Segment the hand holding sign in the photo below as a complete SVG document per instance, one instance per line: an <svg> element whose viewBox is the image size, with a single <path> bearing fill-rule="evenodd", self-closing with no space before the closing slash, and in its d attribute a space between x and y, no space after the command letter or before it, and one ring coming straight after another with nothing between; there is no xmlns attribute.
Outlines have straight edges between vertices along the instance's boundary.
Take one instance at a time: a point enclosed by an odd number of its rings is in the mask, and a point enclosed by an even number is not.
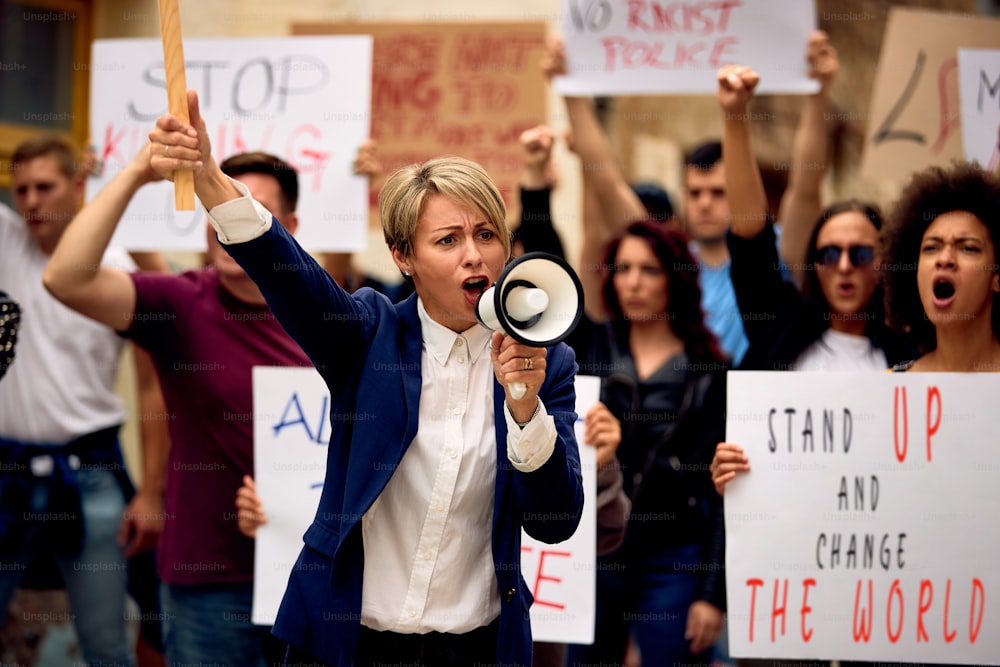
<svg viewBox="0 0 1000 667"><path fill-rule="evenodd" d="M175 172L198 172L206 165L212 163L211 142L203 119L200 114L197 93L189 90L187 98L190 123L170 113L164 115L157 119L156 126L149 134L151 157L150 163L153 170L161 177L171 181L175 181Z"/></svg>
<svg viewBox="0 0 1000 667"><path fill-rule="evenodd" d="M750 468L748 459L741 446L737 444L724 442L717 445L716 451L710 466L713 484L720 495L724 495L726 484L733 479L740 473L749 472Z"/></svg>
<svg viewBox="0 0 1000 667"><path fill-rule="evenodd" d="M159 11L169 107L171 112L186 122L188 121L185 100L186 83L183 48L178 5L178 0L159 0ZM192 174L183 171L175 179L175 205L178 210L194 210L194 188Z"/></svg>
<svg viewBox="0 0 1000 667"><path fill-rule="evenodd" d="M807 62L809 66L808 76L819 82L821 92L825 92L828 86L838 73L839 69L839 62L836 50L831 44L826 33L822 31L814 31L810 36L807 46Z"/></svg>
<svg viewBox="0 0 1000 667"><path fill-rule="evenodd" d="M597 451L597 464L599 469L615 462L615 454L622 437L621 424L614 416L605 404L598 402L589 409L584 419L584 444L595 447Z"/></svg>
<svg viewBox="0 0 1000 667"><path fill-rule="evenodd" d="M565 46L561 36L555 33L546 44L546 52L540 62L541 70L548 81L551 81L553 77L567 74L567 70Z"/></svg>
<svg viewBox="0 0 1000 667"><path fill-rule="evenodd" d="M238 489L235 504L237 511L237 524L240 531L247 537L254 539L259 527L267 523L268 519L262 501L257 493L255 481L250 475L243 475L243 485Z"/></svg>

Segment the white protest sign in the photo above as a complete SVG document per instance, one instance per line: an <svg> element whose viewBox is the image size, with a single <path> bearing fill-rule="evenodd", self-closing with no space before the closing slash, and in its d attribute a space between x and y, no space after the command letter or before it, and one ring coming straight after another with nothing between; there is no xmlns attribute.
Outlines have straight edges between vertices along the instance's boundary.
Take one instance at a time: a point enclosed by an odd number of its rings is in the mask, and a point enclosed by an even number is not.
<svg viewBox="0 0 1000 667"><path fill-rule="evenodd" d="M580 455L585 499L580 523L575 533L569 540L553 545L542 543L522 532L522 574L535 599L530 611L533 640L544 642L592 644L594 640L596 585L596 448L584 444L582 419L590 408L600 400L600 378L589 376L577 376L575 381L577 422L576 435Z"/></svg>
<svg viewBox="0 0 1000 667"><path fill-rule="evenodd" d="M258 529L255 550L255 569L252 623L273 624L290 575L302 546L302 537L315 516L325 475L328 440L330 436L329 397L326 385L314 368L254 367L253 374L255 482L269 521ZM592 643L594 626L596 521L596 464L594 448L580 445L585 495L584 516L573 538L558 545L541 544L523 535L522 554L523 577L537 598L531 613L535 640ZM579 376L576 381L578 414L583 415L599 398L599 379ZM577 422L577 439L582 443L582 423Z"/></svg>
<svg viewBox="0 0 1000 667"><path fill-rule="evenodd" d="M1000 660L1000 572L995 563L1000 540L996 525L1000 502L996 438L1000 422L995 400L1000 393L998 374L864 373L766 373L745 371L728 373L727 441L743 445L752 469L728 485L725 500L727 582L730 653L739 657L939 663L997 664Z"/></svg>
<svg viewBox="0 0 1000 667"><path fill-rule="evenodd" d="M818 84L808 78L805 57L806 43L816 24L815 9L810 0L690 0L681 2L648 0L562 0L562 31L566 49L568 74L555 79L556 90L563 95L716 94L716 71L725 64L746 65L761 73L760 93L815 93Z"/></svg>
<svg viewBox="0 0 1000 667"><path fill-rule="evenodd" d="M302 547L304 534L315 517L324 481L330 428L329 396L326 384L314 368L253 367L253 388L255 480L257 489L269 521L258 529L255 550L252 623L266 625L273 624L290 575Z"/></svg>
<svg viewBox="0 0 1000 667"><path fill-rule="evenodd" d="M994 171L1000 158L1000 141L997 136L1000 125L1000 50L974 49L958 49L958 56L962 133L965 158L970 161L976 160L990 171Z"/></svg>
<svg viewBox="0 0 1000 667"><path fill-rule="evenodd" d="M329 37L193 39L184 42L187 85L199 93L200 110L211 138L213 155L220 161L238 152L262 150L282 158L299 172L298 239L309 250L363 251L367 241L368 179L351 174L356 150L370 135L371 37ZM157 118L168 111L161 40L155 39L96 40L92 48L90 134L98 157L104 164L103 174L87 181L87 198L92 199L147 142ZM160 183L144 186L134 197L120 223L111 244L137 250L204 250L206 215L199 203L193 212L175 212L172 184Z"/></svg>

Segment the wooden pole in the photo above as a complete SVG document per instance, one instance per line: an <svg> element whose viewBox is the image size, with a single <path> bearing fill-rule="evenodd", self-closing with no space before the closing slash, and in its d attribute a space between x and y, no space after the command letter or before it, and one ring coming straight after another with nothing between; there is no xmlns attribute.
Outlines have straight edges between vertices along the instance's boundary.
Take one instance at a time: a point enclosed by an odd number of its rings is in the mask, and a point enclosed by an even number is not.
<svg viewBox="0 0 1000 667"><path fill-rule="evenodd" d="M188 110L186 80L178 0L158 0L161 31L167 87L169 112L186 123L190 122ZM194 193L193 172L186 170L175 172L174 182L176 210L187 211L194 210Z"/></svg>

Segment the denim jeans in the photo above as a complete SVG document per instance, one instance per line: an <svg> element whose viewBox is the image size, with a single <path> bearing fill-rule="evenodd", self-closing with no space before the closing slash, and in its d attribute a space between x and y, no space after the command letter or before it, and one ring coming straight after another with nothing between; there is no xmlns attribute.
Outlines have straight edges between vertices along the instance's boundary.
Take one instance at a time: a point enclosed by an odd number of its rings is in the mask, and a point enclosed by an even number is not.
<svg viewBox="0 0 1000 667"><path fill-rule="evenodd" d="M116 541L125 506L125 498L114 474L108 470L87 468L75 472L80 487L84 534L81 553L75 558L60 556L55 559L64 580L84 661L92 667L133 667L134 656L128 641L125 623L125 608L127 568L123 552ZM0 570L0 608L5 611L27 567L42 550L50 548L51 542L46 542L45 537L59 534L59 523L70 519L48 512L48 478L38 478L28 486L30 515L17 525L16 547L9 553L2 554L2 561L9 566Z"/></svg>
<svg viewBox="0 0 1000 667"><path fill-rule="evenodd" d="M688 651L689 641L684 638L689 607L694 600L700 561L700 545L693 544L664 549L648 546L647 550L626 560L620 559L620 552L598 559L595 643L589 646L570 645L568 666L622 664L630 632L634 635L639 646L643 667L709 664L711 660L711 649L695 656Z"/></svg>
<svg viewBox="0 0 1000 667"><path fill-rule="evenodd" d="M164 613L166 655L168 667L176 665L211 665L215 667L265 667L277 641L270 633L270 627L251 624L252 594L252 583L239 584L181 585L163 583L161 589L161 602Z"/></svg>

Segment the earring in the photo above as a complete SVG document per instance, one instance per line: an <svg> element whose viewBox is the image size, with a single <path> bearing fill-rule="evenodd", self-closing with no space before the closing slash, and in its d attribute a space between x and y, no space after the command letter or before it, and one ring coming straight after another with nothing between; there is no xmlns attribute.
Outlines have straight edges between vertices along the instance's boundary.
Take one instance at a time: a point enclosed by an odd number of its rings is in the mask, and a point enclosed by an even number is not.
<svg viewBox="0 0 1000 667"><path fill-rule="evenodd" d="M411 274L409 270L404 270L403 273L403 275L407 277L411 277Z"/></svg>

